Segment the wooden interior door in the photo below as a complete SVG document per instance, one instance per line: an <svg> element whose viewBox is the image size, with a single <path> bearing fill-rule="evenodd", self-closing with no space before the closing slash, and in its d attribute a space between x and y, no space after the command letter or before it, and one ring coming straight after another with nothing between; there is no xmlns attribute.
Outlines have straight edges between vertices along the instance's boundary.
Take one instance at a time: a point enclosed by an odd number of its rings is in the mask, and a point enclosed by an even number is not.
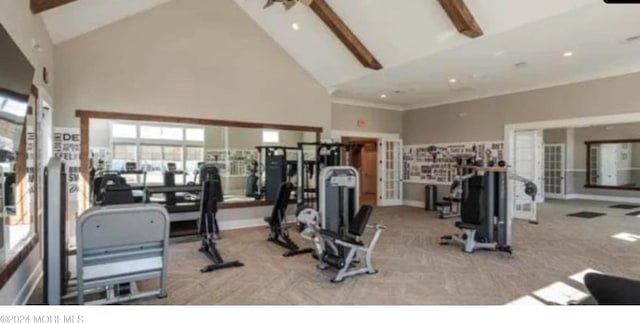
<svg viewBox="0 0 640 323"><path fill-rule="evenodd" d="M375 149L376 145L373 145L373 149L368 147L369 145L362 150L360 155L361 159L361 171L360 175L362 180L361 192L368 194L376 194L377 186L377 150Z"/></svg>

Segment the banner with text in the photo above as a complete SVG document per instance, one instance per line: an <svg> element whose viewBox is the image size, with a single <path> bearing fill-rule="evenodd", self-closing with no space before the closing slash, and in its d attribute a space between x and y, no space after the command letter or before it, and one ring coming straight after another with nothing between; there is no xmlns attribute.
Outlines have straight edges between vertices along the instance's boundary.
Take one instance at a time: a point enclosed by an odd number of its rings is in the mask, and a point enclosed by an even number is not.
<svg viewBox="0 0 640 323"><path fill-rule="evenodd" d="M54 127L53 146L53 150L54 156L62 159L65 163L67 167L67 176L68 196L70 201L78 201L79 196L80 163L80 133L79 128L59 127Z"/></svg>

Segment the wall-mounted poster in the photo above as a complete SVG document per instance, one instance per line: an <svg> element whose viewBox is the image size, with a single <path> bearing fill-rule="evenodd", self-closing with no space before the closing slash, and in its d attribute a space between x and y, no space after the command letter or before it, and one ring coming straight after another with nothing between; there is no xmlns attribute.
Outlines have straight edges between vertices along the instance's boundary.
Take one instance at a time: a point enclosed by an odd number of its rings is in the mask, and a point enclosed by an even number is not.
<svg viewBox="0 0 640 323"><path fill-rule="evenodd" d="M112 155L111 150L107 147L91 147L90 149L91 153L91 157L92 167L96 169L103 169L107 170L111 169L111 165Z"/></svg>
<svg viewBox="0 0 640 323"><path fill-rule="evenodd" d="M80 152L80 135L79 128L59 127L55 127L53 135L53 150L54 156L60 158L64 161L67 168L67 175L68 197L70 201L78 201L80 170L80 160L79 156Z"/></svg>
<svg viewBox="0 0 640 323"><path fill-rule="evenodd" d="M492 142L476 142L433 144L407 145L403 147L403 153L404 181L409 183L432 184L449 185L458 174L458 170L456 160L441 153L437 153L434 158L433 154L429 152L428 147L433 146L446 150L448 154L453 156L457 155L474 156L476 160L481 160L486 164L491 160L504 160L503 155L503 151L504 145L502 141L496 141Z"/></svg>

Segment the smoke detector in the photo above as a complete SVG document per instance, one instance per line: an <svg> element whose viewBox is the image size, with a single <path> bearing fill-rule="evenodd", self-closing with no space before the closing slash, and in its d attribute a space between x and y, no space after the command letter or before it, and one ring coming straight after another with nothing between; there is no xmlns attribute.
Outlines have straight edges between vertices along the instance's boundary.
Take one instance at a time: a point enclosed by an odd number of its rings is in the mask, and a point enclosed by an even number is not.
<svg viewBox="0 0 640 323"><path fill-rule="evenodd" d="M628 43L632 43L640 41L640 34L638 35L632 36L624 39L623 42L623 43L628 44Z"/></svg>
<svg viewBox="0 0 640 323"><path fill-rule="evenodd" d="M521 61L516 63L515 62L514 67L519 68L524 68L528 66L529 65L528 63L524 61Z"/></svg>

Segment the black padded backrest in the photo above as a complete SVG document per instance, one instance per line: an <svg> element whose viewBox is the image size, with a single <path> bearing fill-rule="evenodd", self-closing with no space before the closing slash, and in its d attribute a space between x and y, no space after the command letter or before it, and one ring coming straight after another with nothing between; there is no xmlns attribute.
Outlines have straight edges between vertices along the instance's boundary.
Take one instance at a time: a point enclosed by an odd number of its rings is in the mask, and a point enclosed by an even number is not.
<svg viewBox="0 0 640 323"><path fill-rule="evenodd" d="M593 297L599 305L640 305L640 281L636 281L624 278L594 273L588 273L584 278L585 285Z"/></svg>
<svg viewBox="0 0 640 323"><path fill-rule="evenodd" d="M201 201L200 212L201 214L198 225L200 234L209 234L218 231L217 224L215 217L218 210L218 198L222 199L221 196L221 184L218 175L217 180L214 175L212 179L206 180L202 185Z"/></svg>
<svg viewBox="0 0 640 323"><path fill-rule="evenodd" d="M366 228L368 222L373 210L373 207L369 205L362 205L356 215L351 221L349 225L349 234L356 236L362 236Z"/></svg>
<svg viewBox="0 0 640 323"><path fill-rule="evenodd" d="M254 174L252 174L247 177L245 195L247 197L256 197L256 193L258 189L258 178L259 177Z"/></svg>
<svg viewBox="0 0 640 323"><path fill-rule="evenodd" d="M16 176L15 173L11 172L12 173L5 173L5 195L4 197L5 201L5 205L15 205L14 196L14 191L12 186L14 185L16 180Z"/></svg>
<svg viewBox="0 0 640 323"><path fill-rule="evenodd" d="M285 216L285 213L288 206L292 190L293 190L293 184L289 182L283 182L280 186L277 197L274 203L274 206L272 210L271 218L271 222L275 224L280 222L280 217Z"/></svg>
<svg viewBox="0 0 640 323"><path fill-rule="evenodd" d="M204 186L204 182L209 181L214 182L211 184L214 191L210 194L215 197L216 202L224 202L224 194L222 188L221 182L221 178L219 174L219 171L217 167L211 165L203 164L199 169L200 184L201 182Z"/></svg>
<svg viewBox="0 0 640 323"><path fill-rule="evenodd" d="M466 195L465 193L462 200L461 217L461 222L476 225L480 225L484 219L484 204L483 200L485 192L484 176L473 176L468 181L466 189Z"/></svg>
<svg viewBox="0 0 640 323"><path fill-rule="evenodd" d="M124 185L111 185L105 190L102 202L102 206L124 204L130 204L134 202L133 192L131 186L126 184Z"/></svg>

